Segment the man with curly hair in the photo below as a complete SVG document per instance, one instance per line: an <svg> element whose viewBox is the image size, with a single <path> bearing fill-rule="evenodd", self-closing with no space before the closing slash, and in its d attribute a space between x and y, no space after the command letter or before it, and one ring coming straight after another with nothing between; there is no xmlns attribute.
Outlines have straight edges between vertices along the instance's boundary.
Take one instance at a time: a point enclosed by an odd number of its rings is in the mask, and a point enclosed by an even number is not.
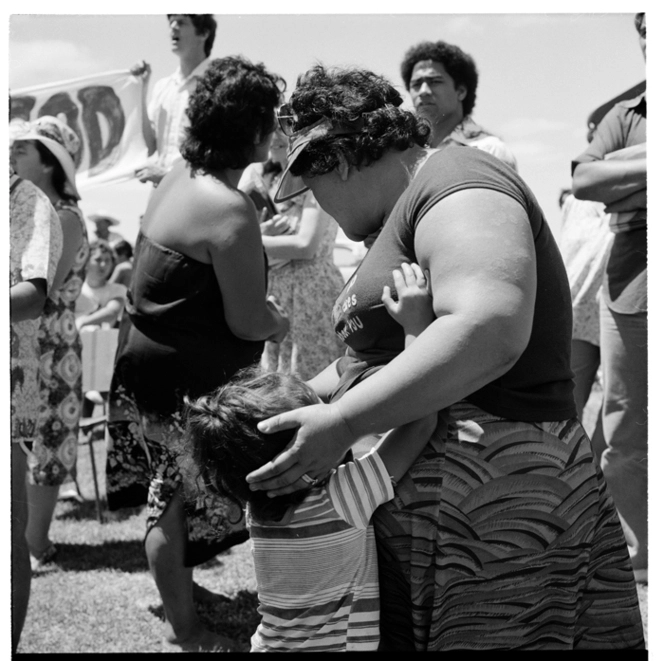
<svg viewBox="0 0 664 661"><path fill-rule="evenodd" d="M156 186L180 156L179 148L183 138L186 125L186 110L190 94L209 65L211 52L215 37L217 24L212 14L167 14L172 49L179 59L179 68L172 74L156 82L149 104L147 100L147 92L151 71L150 65L144 60L134 65L130 70L133 75L140 76L143 82L142 95L142 129L149 156L147 163L135 171L135 176L142 182L151 182Z"/></svg>
<svg viewBox="0 0 664 661"><path fill-rule="evenodd" d="M431 127L430 146L440 148L452 143L470 145L490 153L517 170L516 159L504 142L474 122L471 116L475 103L478 80L478 72L473 58L458 47L442 41L419 43L408 50L401 65L401 74L406 88L409 92L417 114L427 120Z"/></svg>

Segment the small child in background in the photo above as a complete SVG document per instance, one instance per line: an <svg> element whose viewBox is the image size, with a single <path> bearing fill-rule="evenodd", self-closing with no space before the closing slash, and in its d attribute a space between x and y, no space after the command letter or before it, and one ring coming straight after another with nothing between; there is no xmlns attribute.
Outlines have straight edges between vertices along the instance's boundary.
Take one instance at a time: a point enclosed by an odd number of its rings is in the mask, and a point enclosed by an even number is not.
<svg viewBox="0 0 664 661"><path fill-rule="evenodd" d="M289 410L319 403L319 398L311 387L292 375L262 372L257 368L249 368L212 394L187 402L187 444L202 490L230 495L247 505L247 524L251 539L262 620L252 639L252 651L375 651L379 644L379 600L377 554L371 517L376 508L394 497L393 487L419 455L437 426L435 414L387 432L382 440L364 456L341 465L322 482L302 483L302 491L269 499L264 491L251 491L245 480L247 474L271 460L291 442L295 430L266 435L257 430L257 422ZM408 344L434 319L431 303L417 264L394 273L398 301L386 301L387 310L404 328Z"/></svg>

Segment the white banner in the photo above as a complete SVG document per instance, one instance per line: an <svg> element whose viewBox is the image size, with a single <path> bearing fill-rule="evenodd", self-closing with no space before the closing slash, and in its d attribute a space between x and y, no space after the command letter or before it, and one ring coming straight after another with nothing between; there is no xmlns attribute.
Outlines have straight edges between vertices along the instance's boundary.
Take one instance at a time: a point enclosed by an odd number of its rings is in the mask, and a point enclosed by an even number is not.
<svg viewBox="0 0 664 661"><path fill-rule="evenodd" d="M147 149L141 133L141 81L127 71L123 70L11 91L10 100L10 119L21 119L29 121L45 115L57 116L68 123L81 139L81 149L76 158L77 186L81 192L96 186L127 181L133 179L134 170L144 164L147 158Z"/></svg>

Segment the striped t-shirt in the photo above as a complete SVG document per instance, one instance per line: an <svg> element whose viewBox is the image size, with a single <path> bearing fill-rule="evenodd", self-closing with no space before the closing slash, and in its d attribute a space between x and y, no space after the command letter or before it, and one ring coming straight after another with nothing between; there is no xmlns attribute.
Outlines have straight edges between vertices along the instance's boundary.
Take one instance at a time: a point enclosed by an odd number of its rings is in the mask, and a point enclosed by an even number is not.
<svg viewBox="0 0 664 661"><path fill-rule="evenodd" d="M255 519L248 508L247 523L251 537L262 621L252 639L252 652L284 651L376 651L379 640L379 597L377 559L374 533L370 518L377 507L393 498L394 493L389 475L379 455L373 450L365 456L338 467L324 485L313 490L279 522L263 522Z"/></svg>

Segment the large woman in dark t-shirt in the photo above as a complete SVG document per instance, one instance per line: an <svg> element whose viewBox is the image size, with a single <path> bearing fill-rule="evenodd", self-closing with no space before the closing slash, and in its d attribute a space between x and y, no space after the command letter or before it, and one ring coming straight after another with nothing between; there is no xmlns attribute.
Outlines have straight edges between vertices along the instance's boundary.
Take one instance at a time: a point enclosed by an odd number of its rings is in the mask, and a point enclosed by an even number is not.
<svg viewBox="0 0 664 661"><path fill-rule="evenodd" d="M265 340L281 341L289 326L279 307L266 298L266 271L258 220L251 200L236 188L243 170L249 163L265 161L276 125L274 114L284 82L263 67L234 56L212 61L190 98L187 114L190 124L181 150L183 157L155 189L141 224L127 306L120 333L110 397L109 431L111 438L107 461L107 485L110 510L147 503L146 555L164 606L167 639L186 650L227 649L228 638L206 630L197 617L193 598L213 599L205 589L193 583L192 569L234 543L247 539L241 507L227 499L198 498L181 466L183 397L198 397L226 383L239 369L259 361Z"/></svg>
<svg viewBox="0 0 664 661"><path fill-rule="evenodd" d="M332 402L299 409L260 423L267 433L297 426L294 442L278 459L247 477L254 487L282 494L324 477L348 448L365 435L378 433L439 411L439 425L422 454L397 486L395 499L378 510L374 519L380 558L381 646L384 650L639 648L644 644L637 596L622 530L584 431L575 415L569 359L571 328L570 294L561 257L537 202L521 178L495 158L470 147L425 148L428 128L410 112L400 110L401 97L385 80L367 71L313 69L300 78L289 105L279 112L292 127L289 162L277 198L310 188L323 208L333 216L350 239L361 240L381 232L339 298L333 312L337 332L350 348ZM403 262L417 262L428 276L436 319L406 350L402 333L382 304L383 289Z"/></svg>

